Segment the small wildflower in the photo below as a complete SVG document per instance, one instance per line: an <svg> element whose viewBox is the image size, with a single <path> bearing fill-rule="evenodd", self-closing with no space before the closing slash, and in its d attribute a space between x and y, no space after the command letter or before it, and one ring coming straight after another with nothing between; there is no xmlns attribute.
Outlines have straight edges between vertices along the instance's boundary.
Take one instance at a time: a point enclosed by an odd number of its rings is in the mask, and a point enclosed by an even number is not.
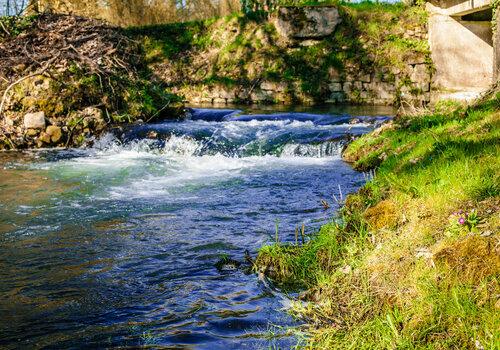
<svg viewBox="0 0 500 350"><path fill-rule="evenodd" d="M461 217L458 219L458 223L461 225L464 225L465 223L465 218Z"/></svg>

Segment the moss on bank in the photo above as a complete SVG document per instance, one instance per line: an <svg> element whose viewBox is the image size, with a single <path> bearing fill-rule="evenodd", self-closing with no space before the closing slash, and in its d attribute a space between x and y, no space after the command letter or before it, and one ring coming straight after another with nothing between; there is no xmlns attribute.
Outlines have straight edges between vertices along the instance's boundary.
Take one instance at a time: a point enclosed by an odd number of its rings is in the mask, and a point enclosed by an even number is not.
<svg viewBox="0 0 500 350"><path fill-rule="evenodd" d="M498 349L500 342L500 133L500 94L475 106L420 116L397 118L392 124L352 142L344 154L357 168L365 170L377 166L376 175L358 193L348 196L338 215L308 242L301 246L279 244L262 247L256 264L279 284L286 287L299 286L307 290L291 309L292 313L309 321L310 325L306 347L330 349Z"/></svg>
<svg viewBox="0 0 500 350"><path fill-rule="evenodd" d="M381 76L375 77L382 82L395 83L396 73L412 62L427 62L431 67L429 47L425 38L427 14L422 6L406 7L401 4L380 4L367 1L355 4L337 2L342 21L333 34L307 46L290 47L278 33L271 19L275 15L260 13L245 15L234 15L219 19L136 28L129 29L129 33L143 43L150 68L175 90L187 98L203 96L205 89L232 90L236 85L239 90L251 90L248 94L241 94L243 100L248 99L250 94L263 80L280 84L278 96L281 102L323 102L330 98L329 84L352 75L369 74L379 70ZM409 83L410 77L406 76L394 85L399 89L404 89ZM277 101L268 100L271 104Z"/></svg>

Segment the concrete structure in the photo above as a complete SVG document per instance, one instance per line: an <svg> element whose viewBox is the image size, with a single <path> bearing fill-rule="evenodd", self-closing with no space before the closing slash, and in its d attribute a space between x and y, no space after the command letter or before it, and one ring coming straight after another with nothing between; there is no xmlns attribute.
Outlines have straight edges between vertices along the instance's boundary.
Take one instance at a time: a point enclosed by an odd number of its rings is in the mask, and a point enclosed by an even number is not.
<svg viewBox="0 0 500 350"><path fill-rule="evenodd" d="M498 37L493 38L492 19L493 13L490 0L435 0L426 4L430 15L429 22L429 41L433 60L436 70L433 79L434 86L446 90L477 92L487 89L496 77L498 61L500 64L500 54L494 56L494 50L500 43Z"/></svg>

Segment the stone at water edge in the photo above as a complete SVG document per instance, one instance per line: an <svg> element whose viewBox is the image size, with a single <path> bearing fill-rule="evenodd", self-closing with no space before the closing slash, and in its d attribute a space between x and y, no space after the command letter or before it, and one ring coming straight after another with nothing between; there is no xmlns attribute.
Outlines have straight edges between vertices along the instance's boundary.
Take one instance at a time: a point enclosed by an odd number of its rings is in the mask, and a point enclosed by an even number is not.
<svg viewBox="0 0 500 350"><path fill-rule="evenodd" d="M38 139L38 141L43 142L45 144L49 144L51 143L51 139L50 135L45 132L42 132ZM40 147L43 145L39 143L38 142L38 147Z"/></svg>
<svg viewBox="0 0 500 350"><path fill-rule="evenodd" d="M158 133L155 131L149 131L146 136L149 139L156 139L158 137Z"/></svg>
<svg viewBox="0 0 500 350"><path fill-rule="evenodd" d="M30 137L33 137L39 134L39 130L35 129L29 129L26 131L26 135Z"/></svg>
<svg viewBox="0 0 500 350"><path fill-rule="evenodd" d="M267 91L282 92L286 91L288 87L286 83L280 82L276 82L265 80L267 81L263 81L260 86L261 90Z"/></svg>
<svg viewBox="0 0 500 350"><path fill-rule="evenodd" d="M93 125L92 129L99 132L105 129L106 125L106 122L104 118L104 114L102 110L98 108L94 107L88 107L83 110L77 113L81 116L84 117L83 121L85 126L86 125Z"/></svg>
<svg viewBox="0 0 500 350"><path fill-rule="evenodd" d="M27 129L44 129L46 124L45 119L45 114L42 110L42 112L31 113L27 113L24 117L24 127Z"/></svg>

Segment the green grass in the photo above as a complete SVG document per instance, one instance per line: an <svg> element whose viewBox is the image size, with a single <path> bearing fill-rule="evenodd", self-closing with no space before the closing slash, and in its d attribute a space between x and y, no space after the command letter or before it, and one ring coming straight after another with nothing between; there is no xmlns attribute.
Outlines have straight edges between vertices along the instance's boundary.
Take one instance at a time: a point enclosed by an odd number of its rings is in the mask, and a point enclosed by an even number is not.
<svg viewBox="0 0 500 350"><path fill-rule="evenodd" d="M458 108L448 112L441 106L434 113L396 118L385 130L366 135L353 142L343 154L358 169L368 170L376 167L376 176L357 193L347 197L344 206L330 224L326 225L305 245L274 244L262 248L257 259L258 268L284 288L308 290L303 295L307 303L296 303L290 312L311 324L306 347L318 349L500 349L500 251L500 216L500 93L490 99L474 106ZM467 224L460 224L461 211L469 213Z"/></svg>
<svg viewBox="0 0 500 350"><path fill-rule="evenodd" d="M174 23L162 25L155 25L140 27L133 27L125 29L126 33L133 37L139 37L143 38L143 46L150 63L159 59L170 58L174 58L181 53L196 48L206 48L210 43L209 38L205 35L207 28L214 20L207 20L205 21L198 21L179 23Z"/></svg>
<svg viewBox="0 0 500 350"><path fill-rule="evenodd" d="M126 29L130 36L142 43L147 62L158 75L164 75L170 86L190 94L193 90L216 86L220 87L237 85L249 89L258 81L267 80L283 82L288 86L286 99L290 102L318 102L328 100L330 93L328 88L329 76L334 72L341 77L352 71L367 74L386 67L405 67L407 57L422 56L429 62L429 49L424 40L415 40L404 38L405 31L424 27L426 15L423 7L405 7L399 4L364 2L354 4L333 2L338 5L342 21L333 35L312 46L291 49L280 38L273 23L265 13L237 14L221 18L201 21L151 26ZM294 2L299 5L329 4L330 2L300 2ZM385 80L390 79L389 72Z"/></svg>
<svg viewBox="0 0 500 350"><path fill-rule="evenodd" d="M37 15L30 16L0 16L0 26L2 30L0 30L0 40L9 37L13 36L17 36L21 34L32 26L33 22L37 19Z"/></svg>

